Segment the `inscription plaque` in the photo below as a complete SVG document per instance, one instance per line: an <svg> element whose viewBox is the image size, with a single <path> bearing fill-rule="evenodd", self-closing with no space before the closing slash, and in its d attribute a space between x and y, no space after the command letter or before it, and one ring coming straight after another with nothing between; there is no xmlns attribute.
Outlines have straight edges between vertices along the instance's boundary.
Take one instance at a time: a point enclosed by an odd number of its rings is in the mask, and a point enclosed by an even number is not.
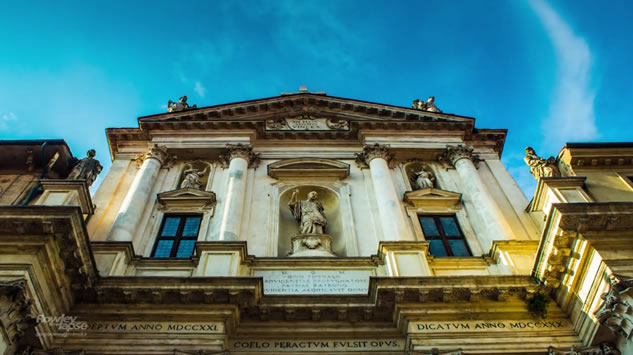
<svg viewBox="0 0 633 355"><path fill-rule="evenodd" d="M372 274L372 270L255 270L254 275L263 277L264 294L273 295L327 295L350 294L368 294L369 278Z"/></svg>
<svg viewBox="0 0 633 355"><path fill-rule="evenodd" d="M295 130L299 131L320 130L349 130L349 122L344 120L320 118L280 118L282 119L270 120L265 121L265 130Z"/></svg>
<svg viewBox="0 0 633 355"><path fill-rule="evenodd" d="M284 339L280 340L262 339L249 339L245 340L233 340L229 342L232 351L265 352L281 353L286 352L322 352L326 353L339 352L372 352L403 351L405 348L405 340L397 338L349 339Z"/></svg>
<svg viewBox="0 0 633 355"><path fill-rule="evenodd" d="M492 320L470 321L425 322L409 322L409 333L434 333L457 332L483 332L485 333L495 332L538 331L543 331L550 332L556 330L572 330L569 321L557 319L555 320L545 319L543 320Z"/></svg>

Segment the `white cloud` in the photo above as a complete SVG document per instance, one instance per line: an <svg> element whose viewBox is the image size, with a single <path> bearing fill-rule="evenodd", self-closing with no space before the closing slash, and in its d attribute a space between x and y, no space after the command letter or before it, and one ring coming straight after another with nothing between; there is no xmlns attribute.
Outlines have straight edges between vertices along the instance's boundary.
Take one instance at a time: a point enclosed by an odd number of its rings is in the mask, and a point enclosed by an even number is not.
<svg viewBox="0 0 633 355"><path fill-rule="evenodd" d="M204 97L206 92L206 88L204 87L200 81L196 81L194 85L194 91L202 98Z"/></svg>
<svg viewBox="0 0 633 355"><path fill-rule="evenodd" d="M531 7L537 14L553 44L558 62L558 79L549 112L549 116L543 124L544 133L552 147L559 147L564 143L569 141L588 140L594 139L598 136L595 122L594 103L595 93L590 84L592 57L590 49L586 41L581 37L575 34L567 23L543 0L530 0Z"/></svg>
<svg viewBox="0 0 633 355"><path fill-rule="evenodd" d="M5 131L9 129L9 126L11 121L15 121L17 120L17 116L16 114L12 112L8 112L0 115L0 131Z"/></svg>

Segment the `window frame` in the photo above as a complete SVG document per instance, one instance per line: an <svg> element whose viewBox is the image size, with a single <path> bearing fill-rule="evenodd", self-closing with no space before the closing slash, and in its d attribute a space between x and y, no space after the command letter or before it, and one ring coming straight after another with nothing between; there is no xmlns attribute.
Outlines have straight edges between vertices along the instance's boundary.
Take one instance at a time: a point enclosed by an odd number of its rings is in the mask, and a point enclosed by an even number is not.
<svg viewBox="0 0 633 355"><path fill-rule="evenodd" d="M432 255L429 247L429 255L436 257L472 257L473 254L467 239L460 225L456 214L417 214L417 219L425 240L430 242L430 240L440 240L447 255ZM459 234L459 236L448 236L445 232L441 222L439 218L448 218L452 218ZM432 218L439 235L437 236L429 236L424 233L424 228L421 220L423 217ZM448 240L462 240L469 255L459 256L455 256Z"/></svg>
<svg viewBox="0 0 633 355"><path fill-rule="evenodd" d="M191 255L184 257L177 257L178 248L183 240L194 240L194 243L197 242L202 224L203 216L202 214L190 213L173 213L168 214L164 214L153 246L150 255L151 258L158 259L189 259L194 256L196 251L195 244ZM182 236L187 219L191 217L198 217L200 220L197 231L195 236ZM180 220L176 231L176 235L172 237L170 236L162 236L165 224L168 218L179 218ZM161 240L173 240L173 242L169 256L155 256L156 251Z"/></svg>

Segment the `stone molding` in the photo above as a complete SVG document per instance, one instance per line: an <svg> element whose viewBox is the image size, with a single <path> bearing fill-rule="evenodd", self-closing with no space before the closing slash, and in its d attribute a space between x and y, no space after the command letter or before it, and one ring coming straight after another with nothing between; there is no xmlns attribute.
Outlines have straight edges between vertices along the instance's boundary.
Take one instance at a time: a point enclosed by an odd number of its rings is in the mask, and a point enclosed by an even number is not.
<svg viewBox="0 0 633 355"><path fill-rule="evenodd" d="M25 279L20 279L9 281L0 281L0 325L4 330L9 342L9 347L17 351L21 344L27 330L35 326L35 318L31 312L31 302L27 297L27 287Z"/></svg>
<svg viewBox="0 0 633 355"><path fill-rule="evenodd" d="M376 143L372 145L365 145L361 153L356 153L356 161L359 166L364 167L368 167L370 162L374 159L379 158L384 159L388 164L393 158L393 154L389 145L383 145Z"/></svg>
<svg viewBox="0 0 633 355"><path fill-rule="evenodd" d="M473 153L474 148L472 147L461 145L453 146L448 145L443 153L438 157L438 161L447 165L454 167L457 162L462 159L467 159L472 161L476 165L480 161L479 156Z"/></svg>
<svg viewBox="0 0 633 355"><path fill-rule="evenodd" d="M613 274L610 279L610 287L608 291L600 296L604 301L595 314L600 323L606 326L617 336L622 336L626 339L629 339L633 333L633 292L630 292L633 285L633 279Z"/></svg>
<svg viewBox="0 0 633 355"><path fill-rule="evenodd" d="M550 355L619 355L620 351L613 345L608 343L603 343L593 346L581 346L579 347L573 346L570 348L560 349L549 346L547 354Z"/></svg>
<svg viewBox="0 0 633 355"><path fill-rule="evenodd" d="M298 159L284 159L268 165L268 175L276 179L283 178L293 178L309 176L312 177L318 177L342 179L346 178L349 174L350 165L336 160L319 158L300 158Z"/></svg>
<svg viewBox="0 0 633 355"><path fill-rule="evenodd" d="M246 160L250 168L254 168L258 165L260 157L260 153L254 153L252 145L248 144L243 144L240 143L236 144L227 144L226 147L225 152L219 156L219 160L221 165L224 169L228 168L232 159L237 158L242 158Z"/></svg>
<svg viewBox="0 0 633 355"><path fill-rule="evenodd" d="M210 191L203 191L191 188L185 188L169 191L168 191L157 194L158 208L159 210L169 212L187 212L196 211L209 212L212 216L216 205L216 196L214 192Z"/></svg>

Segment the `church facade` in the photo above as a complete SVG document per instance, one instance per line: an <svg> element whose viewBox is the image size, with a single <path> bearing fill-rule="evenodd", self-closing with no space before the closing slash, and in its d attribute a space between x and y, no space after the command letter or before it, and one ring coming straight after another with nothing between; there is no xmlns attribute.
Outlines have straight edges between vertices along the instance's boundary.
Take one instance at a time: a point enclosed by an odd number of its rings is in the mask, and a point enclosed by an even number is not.
<svg viewBox="0 0 633 355"><path fill-rule="evenodd" d="M506 130L475 128L475 118L440 112L431 97L408 108L336 97L304 91L281 96L200 108L188 105L186 96L168 106L170 112L138 118L138 127L106 129L113 164L93 197L87 189L102 169L92 150L81 160L73 157L64 142L26 141L3 142L0 199L0 290L1 354L276 354L280 353L473 354L632 354L633 312L630 287L633 268L633 143L567 144L556 158L544 159L526 149L526 166L539 181L534 197L528 201L501 162Z"/></svg>

